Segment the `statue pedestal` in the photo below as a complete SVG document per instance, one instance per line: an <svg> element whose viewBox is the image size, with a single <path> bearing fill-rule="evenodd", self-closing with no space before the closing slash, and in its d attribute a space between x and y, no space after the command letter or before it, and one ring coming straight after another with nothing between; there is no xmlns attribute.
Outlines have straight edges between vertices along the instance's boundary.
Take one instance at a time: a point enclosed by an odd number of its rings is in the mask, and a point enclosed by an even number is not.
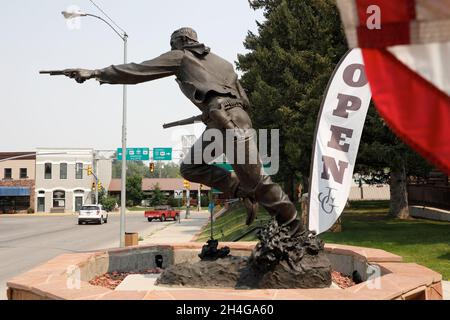
<svg viewBox="0 0 450 320"><path fill-rule="evenodd" d="M165 243L142 246L101 250L94 252L63 254L8 281L8 299L13 300L36 299L74 299L103 300L114 299L153 300L157 299L196 300L265 299L269 300L278 299L312 299L316 300L343 299L361 300L368 299L390 300L399 299L433 299L442 300L442 292L441 275L427 268L414 263L403 263L401 257L379 249L343 245L325 244L324 252L331 263L332 269L349 276L356 270L362 277L362 283L343 289L329 288L307 289L261 289L239 290L232 287L226 288L207 288L208 282L201 288L159 286L145 290L124 291L112 290L104 287L91 285L89 281L108 272L116 271L135 272L157 267L157 263L161 262L164 268L185 263L194 264L199 261L198 255L204 243L191 242L178 244ZM220 243L230 248L232 257L249 257L256 246L256 242ZM373 271L378 269L379 273Z"/></svg>

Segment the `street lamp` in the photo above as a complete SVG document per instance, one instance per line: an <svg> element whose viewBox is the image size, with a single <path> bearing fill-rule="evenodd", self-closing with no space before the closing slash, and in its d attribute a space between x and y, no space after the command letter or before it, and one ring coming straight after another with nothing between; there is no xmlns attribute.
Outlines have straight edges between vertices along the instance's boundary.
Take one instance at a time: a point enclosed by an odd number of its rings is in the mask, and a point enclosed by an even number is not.
<svg viewBox="0 0 450 320"><path fill-rule="evenodd" d="M125 243L125 221L126 199L126 144L127 102L127 86L123 84L123 111L122 134L122 150L123 158L122 156L121 193L121 201L120 224L120 247L124 247ZM107 24L121 39L123 41L124 51L124 64L128 63L127 62L127 46L128 34L119 27L120 31L113 27L111 23L99 16L87 13L81 12L73 12L61 11L62 15L67 19L70 19L89 16L100 20Z"/></svg>

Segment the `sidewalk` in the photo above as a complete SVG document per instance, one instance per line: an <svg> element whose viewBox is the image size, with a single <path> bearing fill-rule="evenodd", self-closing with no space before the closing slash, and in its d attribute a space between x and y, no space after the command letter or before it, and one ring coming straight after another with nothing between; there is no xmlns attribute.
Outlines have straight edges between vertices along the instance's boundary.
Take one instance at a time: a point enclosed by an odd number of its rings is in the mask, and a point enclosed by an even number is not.
<svg viewBox="0 0 450 320"><path fill-rule="evenodd" d="M38 213L34 213L30 214L26 213L4 214L0 214L0 217L51 217L49 216L55 217L74 216L75 216L78 214L73 212L59 213L40 212Z"/></svg>
<svg viewBox="0 0 450 320"><path fill-rule="evenodd" d="M195 211L191 211L190 218L188 219L184 219L185 213L183 210L181 213L181 223L175 222L168 225L164 228L157 231L145 237L144 240L139 242L140 245L143 245L155 243L177 243L188 242L192 241L194 236L201 230L204 225L208 223L210 215L208 211L204 210L199 212L194 210Z"/></svg>

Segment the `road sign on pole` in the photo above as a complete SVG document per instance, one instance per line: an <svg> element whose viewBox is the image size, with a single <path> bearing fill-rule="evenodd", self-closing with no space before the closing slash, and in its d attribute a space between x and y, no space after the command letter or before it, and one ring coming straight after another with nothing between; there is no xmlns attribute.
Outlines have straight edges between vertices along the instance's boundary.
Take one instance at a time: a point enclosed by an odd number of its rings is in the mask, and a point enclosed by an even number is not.
<svg viewBox="0 0 450 320"><path fill-rule="evenodd" d="M153 151L153 160L157 160L161 161L163 160L168 161L172 160L172 148L154 148Z"/></svg>
<svg viewBox="0 0 450 320"><path fill-rule="evenodd" d="M182 199L183 197L183 190L174 190L174 199Z"/></svg>
<svg viewBox="0 0 450 320"><path fill-rule="evenodd" d="M149 148L127 148L127 152L126 159L128 161L148 161L150 157L149 156ZM118 148L117 151L117 160L122 160L122 148Z"/></svg>

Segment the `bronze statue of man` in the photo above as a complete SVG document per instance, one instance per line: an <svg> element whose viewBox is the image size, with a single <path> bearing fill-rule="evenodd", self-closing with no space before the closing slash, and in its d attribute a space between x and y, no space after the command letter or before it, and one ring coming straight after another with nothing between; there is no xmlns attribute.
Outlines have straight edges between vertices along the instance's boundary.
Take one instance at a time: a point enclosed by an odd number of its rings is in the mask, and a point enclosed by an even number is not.
<svg viewBox="0 0 450 320"><path fill-rule="evenodd" d="M249 105L249 101L240 83L231 63L212 53L208 47L198 41L196 32L190 28L186 27L177 30L172 34L170 43L171 50L154 59L137 64L133 63L112 66L99 70L69 69L63 70L65 74L81 83L88 79L95 78L101 83L116 84L136 84L174 75L184 95L202 111L202 119L208 129L217 129L222 131L240 129L252 129L252 124L246 110ZM180 168L182 176L187 180L207 185L221 191L231 198L242 198L247 210L247 224L251 224L255 217L258 203L262 205L271 215L276 217L278 223L289 227L291 234L303 231L303 227L297 216L296 208L278 184L274 183L262 170L261 160L258 156L256 163L236 163L239 161L231 161L234 173L202 161L196 164L195 157L195 150L204 150L209 143L204 141L201 136L183 161ZM224 150L225 155L230 154L236 155L239 143L245 143L245 153L257 150L251 136L242 140L237 139L232 145L234 150ZM201 144L199 148L195 148L196 144Z"/></svg>

